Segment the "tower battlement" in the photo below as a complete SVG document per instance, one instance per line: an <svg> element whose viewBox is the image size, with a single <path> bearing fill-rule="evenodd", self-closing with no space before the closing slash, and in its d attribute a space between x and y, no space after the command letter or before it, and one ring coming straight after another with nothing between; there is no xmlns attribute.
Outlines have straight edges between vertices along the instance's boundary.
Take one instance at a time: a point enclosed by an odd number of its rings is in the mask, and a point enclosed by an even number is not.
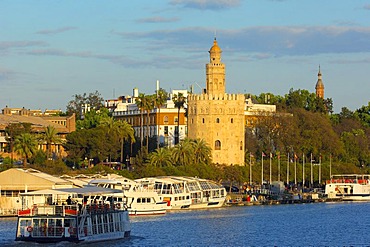
<svg viewBox="0 0 370 247"><path fill-rule="evenodd" d="M188 96L188 100L195 101L200 101L205 100L210 101L214 100L215 101L236 101L245 100L245 98L243 94L193 94Z"/></svg>

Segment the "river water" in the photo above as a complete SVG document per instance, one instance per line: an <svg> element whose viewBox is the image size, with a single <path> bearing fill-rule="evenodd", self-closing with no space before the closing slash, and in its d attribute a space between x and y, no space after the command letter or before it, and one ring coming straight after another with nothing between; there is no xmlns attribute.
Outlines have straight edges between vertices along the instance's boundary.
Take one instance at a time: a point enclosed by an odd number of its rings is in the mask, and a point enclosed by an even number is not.
<svg viewBox="0 0 370 247"><path fill-rule="evenodd" d="M239 206L208 210L193 210L170 212L163 216L131 217L132 227L131 238L127 240L111 241L95 244L83 244L59 243L52 246L103 246L107 247L130 246L370 246L370 203L322 203L258 206ZM16 218L1 218L0 223L0 246L49 246L44 244L26 244L14 241L16 222Z"/></svg>

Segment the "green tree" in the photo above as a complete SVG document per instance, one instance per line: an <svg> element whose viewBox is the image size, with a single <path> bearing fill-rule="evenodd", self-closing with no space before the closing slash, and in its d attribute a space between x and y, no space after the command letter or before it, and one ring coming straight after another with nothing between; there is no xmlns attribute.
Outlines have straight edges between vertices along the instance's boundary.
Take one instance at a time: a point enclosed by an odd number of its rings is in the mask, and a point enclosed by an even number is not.
<svg viewBox="0 0 370 247"><path fill-rule="evenodd" d="M176 93L173 97L173 99L172 99L175 105L175 106L178 110L177 127L176 131L175 132L175 144L178 144L180 140L179 130L180 120L180 110L182 107L183 109L186 102L186 98L182 93L178 93L178 96Z"/></svg>
<svg viewBox="0 0 370 247"><path fill-rule="evenodd" d="M202 139L198 139L193 141L194 144L192 145L194 152L194 158L196 163L199 164L204 164L209 165L211 162L211 147Z"/></svg>
<svg viewBox="0 0 370 247"><path fill-rule="evenodd" d="M194 142L193 142L189 139L183 139L179 144L175 145L173 149L172 150L172 156L175 164L177 164L179 166L187 166L191 164L194 159Z"/></svg>
<svg viewBox="0 0 370 247"><path fill-rule="evenodd" d="M7 137L6 138L7 142L9 143L8 147L11 154L11 160L13 160L14 147L14 143L17 136L24 133L31 133L31 124L29 123L10 123L10 124L6 126L5 131Z"/></svg>
<svg viewBox="0 0 370 247"><path fill-rule="evenodd" d="M67 105L66 109L68 115L72 115L74 113L76 115L76 119L81 119L81 114L84 107L87 106L92 110L92 109L98 111L103 105L104 100L101 95L98 91L93 92L89 94L85 93L81 95L79 94L73 95L74 99L70 101Z"/></svg>
<svg viewBox="0 0 370 247"><path fill-rule="evenodd" d="M144 110L145 110L147 115L146 120L146 145L148 149L148 153L149 151L149 142L150 128L149 123L150 125L150 111L154 109L154 102L155 100L154 95L146 95L145 97Z"/></svg>
<svg viewBox="0 0 370 247"><path fill-rule="evenodd" d="M346 161L353 163L361 167L362 167L366 166L370 164L370 142L366 136L364 130L360 129L352 129L352 131L350 132L343 132L341 136L341 139L344 145L346 150L345 155Z"/></svg>
<svg viewBox="0 0 370 247"><path fill-rule="evenodd" d="M161 107L166 103L167 97L167 93L164 89L160 88L156 93L154 102L154 106L158 109L158 116L160 116ZM159 149L160 141L159 127L158 129L157 127L157 149ZM157 122L157 126L159 126L160 125L159 120L160 120L158 117Z"/></svg>
<svg viewBox="0 0 370 247"><path fill-rule="evenodd" d="M51 125L47 125L49 126L45 127L45 132L41 136L41 140L45 142L46 142L47 148L47 158L51 158L52 150L52 144L56 144L61 143L61 139L59 138L57 130L52 126Z"/></svg>
<svg viewBox="0 0 370 247"><path fill-rule="evenodd" d="M130 124L125 121L119 121L118 128L118 132L121 142L121 153L120 160L122 164L124 160L124 144L126 141L130 141L131 144L136 142L135 141L134 130Z"/></svg>
<svg viewBox="0 0 370 247"><path fill-rule="evenodd" d="M150 165L152 165L158 167L172 166L171 152L168 148L164 147L164 148L157 149L153 152L149 154L148 158L149 158Z"/></svg>
<svg viewBox="0 0 370 247"><path fill-rule="evenodd" d="M355 111L355 116L359 118L362 124L366 127L370 127L370 101L369 101L367 106L363 106Z"/></svg>
<svg viewBox="0 0 370 247"><path fill-rule="evenodd" d="M106 108L100 108L102 109L98 110L93 109L88 112L85 114L83 119L81 120L77 120L76 123L76 128L79 129L89 129L94 128L100 125L101 122L108 121L105 119L109 119L110 118L109 114L109 110Z"/></svg>
<svg viewBox="0 0 370 247"><path fill-rule="evenodd" d="M14 148L16 152L24 158L23 162L23 166L26 167L28 159L37 151L38 142L35 136L29 133L22 133L15 138L14 144Z"/></svg>
<svg viewBox="0 0 370 247"><path fill-rule="evenodd" d="M141 116L140 117L140 138L141 148L143 145L143 138L144 140L143 131L143 114L147 103L146 102L147 98L145 94L141 93L136 98L136 104L140 111Z"/></svg>

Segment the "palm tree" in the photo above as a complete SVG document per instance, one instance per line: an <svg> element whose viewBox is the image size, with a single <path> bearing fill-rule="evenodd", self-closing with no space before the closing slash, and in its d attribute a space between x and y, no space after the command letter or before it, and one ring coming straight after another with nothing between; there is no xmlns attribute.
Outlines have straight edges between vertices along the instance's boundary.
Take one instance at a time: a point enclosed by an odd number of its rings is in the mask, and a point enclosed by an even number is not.
<svg viewBox="0 0 370 247"><path fill-rule="evenodd" d="M154 105L158 110L157 127L157 149L159 149L160 140L159 131L160 121L159 123L160 117L160 110L161 108L165 103L167 99L167 93L164 89L160 88L156 93L156 97L154 101Z"/></svg>
<svg viewBox="0 0 370 247"><path fill-rule="evenodd" d="M176 108L178 108L178 114L177 125L177 129L175 133L175 144L178 144L179 142L179 134L180 116L180 109L183 108L186 101L186 97L181 93L178 93L178 95L175 94L172 99L174 103Z"/></svg>
<svg viewBox="0 0 370 247"><path fill-rule="evenodd" d="M146 102L146 95L142 93L140 93L136 99L136 104L140 111L140 136L141 146L143 146L143 113L145 108Z"/></svg>
<svg viewBox="0 0 370 247"><path fill-rule="evenodd" d="M38 144L37 140L35 136L29 133L22 133L15 138L14 145L14 149L19 155L23 156L24 160L23 165L25 168L27 164L27 160L36 152Z"/></svg>
<svg viewBox="0 0 370 247"><path fill-rule="evenodd" d="M123 163L124 161L124 156L123 158L124 152L124 143L129 139L131 140L131 144L135 142L134 130L130 124L129 124L125 121L115 121L113 117L109 117L111 118L106 118L101 121L100 126L104 126L107 127L108 131L108 135L111 134L117 133L120 139L120 162Z"/></svg>
<svg viewBox="0 0 370 247"><path fill-rule="evenodd" d="M171 151L167 148L159 148L161 149L157 149L153 152L149 154L149 156L150 164L157 167L171 166L172 164L172 158Z"/></svg>
<svg viewBox="0 0 370 247"><path fill-rule="evenodd" d="M202 139L198 139L192 142L194 142L194 146L193 144L195 159L196 163L210 164L211 162L211 147Z"/></svg>
<svg viewBox="0 0 370 247"><path fill-rule="evenodd" d="M193 162L194 152L194 146L193 148L194 143L189 140L191 139L185 139L178 144L172 149L172 156L174 160L175 163L179 165L183 165L185 166L189 165Z"/></svg>
<svg viewBox="0 0 370 247"><path fill-rule="evenodd" d="M49 125L45 128L45 132L44 135L41 136L41 139L46 142L47 148L46 146L47 152L47 158L49 158L51 157L52 149L52 144L60 143L61 141L62 140L58 137L58 133L54 126Z"/></svg>
<svg viewBox="0 0 370 247"><path fill-rule="evenodd" d="M149 138L150 130L149 132L150 115L150 111L154 109L154 102L155 100L154 95L146 95L145 99L144 110L145 110L147 114L146 125L147 125L146 132L146 141L147 139L146 145L148 149L148 153L149 151Z"/></svg>
<svg viewBox="0 0 370 247"><path fill-rule="evenodd" d="M121 153L120 162L123 163L124 159L123 154L124 156L124 145L125 141L130 140L131 144L135 142L134 130L130 124L125 121L118 121L118 130L119 136L121 139Z"/></svg>

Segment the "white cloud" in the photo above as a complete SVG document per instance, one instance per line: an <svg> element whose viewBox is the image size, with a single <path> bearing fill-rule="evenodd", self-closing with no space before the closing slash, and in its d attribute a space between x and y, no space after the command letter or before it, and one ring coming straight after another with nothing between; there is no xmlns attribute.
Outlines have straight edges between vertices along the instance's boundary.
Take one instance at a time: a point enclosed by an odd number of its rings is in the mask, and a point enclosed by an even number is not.
<svg viewBox="0 0 370 247"><path fill-rule="evenodd" d="M76 27L68 26L67 27L63 27L55 29L48 29L42 30L35 32L38 34L47 35L51 35L64 32L72 30L77 29Z"/></svg>
<svg viewBox="0 0 370 247"><path fill-rule="evenodd" d="M170 4L175 5L180 5L187 8L201 9L220 10L227 8L232 8L240 6L240 0L174 0L170 1Z"/></svg>
<svg viewBox="0 0 370 247"><path fill-rule="evenodd" d="M139 19L138 18L137 22L142 23L170 23L179 21L179 18L175 17L171 18L168 18L157 16L153 17L151 17Z"/></svg>

